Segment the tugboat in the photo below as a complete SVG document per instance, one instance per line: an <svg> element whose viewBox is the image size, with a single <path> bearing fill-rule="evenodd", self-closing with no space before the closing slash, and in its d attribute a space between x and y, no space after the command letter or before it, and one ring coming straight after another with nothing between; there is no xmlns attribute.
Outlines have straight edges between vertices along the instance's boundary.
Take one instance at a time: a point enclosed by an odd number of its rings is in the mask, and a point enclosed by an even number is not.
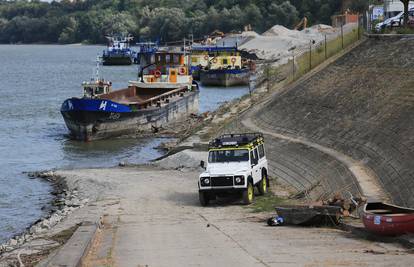
<svg viewBox="0 0 414 267"><path fill-rule="evenodd" d="M137 47L138 45L138 50L135 54L134 59L134 64L140 64L141 58L142 57L146 55L154 55L158 48L158 44L157 43L149 42L142 42L140 43L136 43Z"/></svg>
<svg viewBox="0 0 414 267"><path fill-rule="evenodd" d="M130 65L134 62L134 58L136 54L133 50L130 49L129 45L130 41L134 38L131 36L126 37L118 35L119 36L105 36L108 40L108 45L107 49L103 51L102 58L102 65Z"/></svg>
<svg viewBox="0 0 414 267"><path fill-rule="evenodd" d="M83 98L74 97L64 101L61 107L61 113L70 132L71 137L78 140L88 141L130 134L150 133L169 123L198 112L198 86L193 81L188 69L188 63L189 57L182 52L165 50L148 57L153 60L141 69L138 81L130 81L127 88L113 91L111 89L111 83L100 78L98 74L98 64L96 77L92 82L83 82ZM145 63L145 59L141 59L141 64Z"/></svg>
<svg viewBox="0 0 414 267"><path fill-rule="evenodd" d="M193 68L195 64L197 64L201 83L207 86L222 86L226 87L240 85L249 85L250 68L248 66L247 61L243 61L237 48L238 47L193 47L193 50L198 51L203 50L209 53L208 54L204 53L202 58L196 54L192 60ZM195 59L197 56L199 59Z"/></svg>

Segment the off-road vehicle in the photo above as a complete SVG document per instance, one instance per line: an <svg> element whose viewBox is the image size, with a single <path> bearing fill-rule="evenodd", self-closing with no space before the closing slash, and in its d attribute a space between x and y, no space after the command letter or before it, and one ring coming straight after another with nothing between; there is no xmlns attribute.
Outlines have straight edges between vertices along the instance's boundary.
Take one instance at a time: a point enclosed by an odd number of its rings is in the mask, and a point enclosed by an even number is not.
<svg viewBox="0 0 414 267"><path fill-rule="evenodd" d="M214 200L218 196L223 196L232 193L239 193L242 197L244 204L249 204L253 201L254 195L254 186L258 187L258 192L262 195L266 193L269 185L268 174L268 163L265 155L264 140L263 135L259 133L245 133L243 134L229 134L223 135L213 140L209 144L209 148L208 163L205 170L199 177L198 185L199 189L199 199L202 206L208 205L210 200Z"/></svg>

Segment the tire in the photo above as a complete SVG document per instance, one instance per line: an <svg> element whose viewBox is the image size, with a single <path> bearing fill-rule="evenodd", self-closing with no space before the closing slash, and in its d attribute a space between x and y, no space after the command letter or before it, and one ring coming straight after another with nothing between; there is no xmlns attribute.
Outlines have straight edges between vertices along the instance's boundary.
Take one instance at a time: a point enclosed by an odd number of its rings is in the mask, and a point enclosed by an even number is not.
<svg viewBox="0 0 414 267"><path fill-rule="evenodd" d="M263 195L267 193L268 189L269 181L266 173L264 172L263 172L261 181L258 184L258 190L260 195Z"/></svg>
<svg viewBox="0 0 414 267"><path fill-rule="evenodd" d="M206 206L209 204L210 199L208 193L204 191L199 191L199 199L201 206L205 207Z"/></svg>
<svg viewBox="0 0 414 267"><path fill-rule="evenodd" d="M254 188L251 182L248 182L247 188L244 190L242 194L243 204L248 205L252 203L254 198Z"/></svg>

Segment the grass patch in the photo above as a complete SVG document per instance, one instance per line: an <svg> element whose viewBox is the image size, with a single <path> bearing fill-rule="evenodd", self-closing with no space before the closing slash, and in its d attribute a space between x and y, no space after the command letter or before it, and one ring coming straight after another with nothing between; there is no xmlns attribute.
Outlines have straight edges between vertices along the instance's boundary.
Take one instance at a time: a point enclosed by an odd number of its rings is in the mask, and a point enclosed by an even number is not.
<svg viewBox="0 0 414 267"><path fill-rule="evenodd" d="M396 29L397 34L414 34L414 28L405 27L401 27Z"/></svg>
<svg viewBox="0 0 414 267"><path fill-rule="evenodd" d="M295 74L295 78L299 78L310 70L310 65L313 68L325 61L325 60L338 53L345 48L358 40L361 34L361 29L358 33L358 29L354 29L348 33L344 34L343 41L342 40L342 37L340 36L333 40L327 42L326 47L326 55L325 52L325 45L324 43L317 45L312 45L311 60L309 54L309 50L300 56L296 58L297 64L297 68ZM342 48L342 42L344 43Z"/></svg>
<svg viewBox="0 0 414 267"><path fill-rule="evenodd" d="M275 206L283 204L286 204L287 200L278 196L275 195L271 192L269 192L263 196L259 196L255 198L255 200L253 204L249 206L252 212L270 212L275 211Z"/></svg>

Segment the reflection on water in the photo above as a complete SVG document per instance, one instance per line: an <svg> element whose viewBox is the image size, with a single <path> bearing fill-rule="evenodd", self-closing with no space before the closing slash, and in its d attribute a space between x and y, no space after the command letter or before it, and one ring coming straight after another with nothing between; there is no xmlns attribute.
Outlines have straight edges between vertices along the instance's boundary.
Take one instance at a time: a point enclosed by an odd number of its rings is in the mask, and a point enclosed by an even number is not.
<svg viewBox="0 0 414 267"><path fill-rule="evenodd" d="M134 163L144 163L156 158L162 156L162 152L154 148L158 147L163 142L171 140L167 138L141 139L129 138L116 138L112 140L98 140L88 143L84 143L72 140L68 140L63 144L62 148L64 152L64 161L66 164L62 166L63 168L86 167L99 167L112 166L118 164L119 162Z"/></svg>
<svg viewBox="0 0 414 267"><path fill-rule="evenodd" d="M37 179L29 179L21 172L60 168L95 167L113 166L122 161L133 163L142 163L161 156L160 152L154 148L165 140L161 138L153 139L144 139L122 138L84 143L67 139L68 132L59 111L61 103L67 98L82 95L81 82L93 77L96 56L105 48L101 46L87 46L21 45L17 46L0 45L0 126L0 199L0 243L12 235L17 233L44 214L40 208L50 201L49 188L48 184ZM200 88L200 112L214 109L223 102L236 98L248 92L247 88L240 87L230 88ZM113 89L125 88L130 80L136 79L137 65L130 66L106 66L101 68L101 76L113 82Z"/></svg>

